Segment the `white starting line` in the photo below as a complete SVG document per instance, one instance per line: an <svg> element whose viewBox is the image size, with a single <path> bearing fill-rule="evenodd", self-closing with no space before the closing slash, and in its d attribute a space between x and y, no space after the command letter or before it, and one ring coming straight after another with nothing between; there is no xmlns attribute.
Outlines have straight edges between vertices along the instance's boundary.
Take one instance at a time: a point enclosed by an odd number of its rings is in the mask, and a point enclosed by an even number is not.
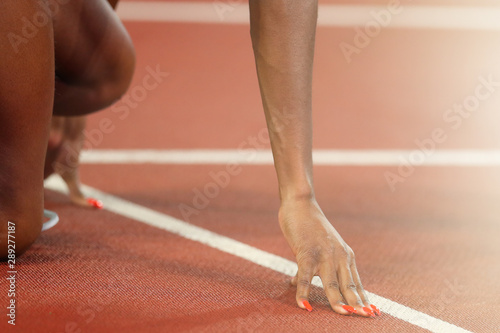
<svg viewBox="0 0 500 333"><path fill-rule="evenodd" d="M139 21L162 22L226 24L249 24L249 11L247 1L229 0L215 0L211 2L195 2L189 1L181 2L129 1L121 3L116 11L121 19L127 21ZM390 15L390 22L386 28L440 29L491 30L500 30L500 8L496 6L428 6L407 4L411 1L402 0L396 14ZM349 27L364 26L369 22L375 21L376 13L386 12L391 8L387 5L319 5L318 26Z"/></svg>
<svg viewBox="0 0 500 333"><path fill-rule="evenodd" d="M87 186L83 186L84 191L88 196L100 198L104 203L104 208L114 213L175 234L230 254L275 271L293 277L298 269L296 263L283 258L229 238L190 224L167 215L116 197ZM433 317L375 294L367 292L370 301L376 304L383 312L401 320L436 333L471 333L471 332L439 319ZM59 177L52 176L45 183L45 187L55 191L67 193L66 185ZM321 280L317 276L313 280L314 285L322 288Z"/></svg>
<svg viewBox="0 0 500 333"><path fill-rule="evenodd" d="M500 150L437 150L427 153L420 150L314 150L313 155L314 165L333 166L399 166L409 162L415 166L472 167L500 166ZM273 160L271 150L253 150L249 149L237 150L195 150L97 150L83 151L81 158L81 164L162 164L205 165L235 164L242 165L273 165Z"/></svg>

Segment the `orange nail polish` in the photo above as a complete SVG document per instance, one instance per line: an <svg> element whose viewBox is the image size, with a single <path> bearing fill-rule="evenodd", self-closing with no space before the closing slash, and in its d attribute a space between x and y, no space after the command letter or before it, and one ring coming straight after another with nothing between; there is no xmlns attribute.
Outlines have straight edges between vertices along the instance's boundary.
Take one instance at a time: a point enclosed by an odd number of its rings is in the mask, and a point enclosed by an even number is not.
<svg viewBox="0 0 500 333"><path fill-rule="evenodd" d="M342 306L344 310L348 311L350 313L356 314L357 312L357 310L351 306L347 305L344 305Z"/></svg>
<svg viewBox="0 0 500 333"><path fill-rule="evenodd" d="M372 317L375 317L375 315L371 309L367 307L363 307L363 310L367 313Z"/></svg>
<svg viewBox="0 0 500 333"><path fill-rule="evenodd" d="M372 304L370 305L374 312L379 316L381 315L381 311L374 305Z"/></svg>
<svg viewBox="0 0 500 333"><path fill-rule="evenodd" d="M312 311L312 307L308 301L303 301L303 304L307 311L311 312Z"/></svg>
<svg viewBox="0 0 500 333"><path fill-rule="evenodd" d="M94 207L98 209L102 209L103 208L103 204L100 200L92 199L94 198L90 198L86 200L88 201L87 202Z"/></svg>

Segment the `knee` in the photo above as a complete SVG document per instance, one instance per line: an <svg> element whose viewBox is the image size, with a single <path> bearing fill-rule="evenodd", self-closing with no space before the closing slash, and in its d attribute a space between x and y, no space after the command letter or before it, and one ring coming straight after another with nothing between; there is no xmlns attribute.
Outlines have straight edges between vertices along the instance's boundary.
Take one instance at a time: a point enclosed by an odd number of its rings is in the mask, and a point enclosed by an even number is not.
<svg viewBox="0 0 500 333"><path fill-rule="evenodd" d="M122 49L116 51L117 57L107 62L104 69L98 79L96 85L96 91L100 100L102 101L103 107L108 107L120 99L127 91L132 80L135 69L135 51L131 41L128 41L122 45Z"/></svg>
<svg viewBox="0 0 500 333"><path fill-rule="evenodd" d="M62 68L56 74L56 90L62 92L54 101L54 114L61 116L79 116L89 114L103 109L110 106L120 99L127 91L132 79L135 68L135 52L132 41L125 35L121 37L120 46L111 51L107 50L101 53L97 61L90 59L86 69L92 68L89 70L78 70L68 75ZM68 101L71 101L71 107L68 106Z"/></svg>

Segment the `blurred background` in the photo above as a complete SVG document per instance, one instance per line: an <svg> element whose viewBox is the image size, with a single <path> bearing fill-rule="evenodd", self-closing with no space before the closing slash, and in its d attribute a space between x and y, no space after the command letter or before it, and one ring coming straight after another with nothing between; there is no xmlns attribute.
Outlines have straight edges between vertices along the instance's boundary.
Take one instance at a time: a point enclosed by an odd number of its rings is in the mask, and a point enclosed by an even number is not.
<svg viewBox="0 0 500 333"><path fill-rule="evenodd" d="M276 332L302 330L361 332L420 332L426 326L414 318L382 316L376 326L364 321L332 315L324 293L314 287L312 301L315 311L306 319L293 301L295 295L282 271L269 269L143 223L121 211L144 207L292 261L293 256L276 222L279 203L277 181L271 162L255 165L241 164L242 174L232 177L205 206L187 219L179 207L193 206L198 194L215 181L211 175L226 170L225 161L205 163L138 163L131 158L113 163L99 161L127 150L146 151L154 148L153 158L171 150L181 150L182 156L199 154L195 149L233 151L240 147L269 149L268 143L258 138L265 127L248 26L248 1L235 0L173 1L121 1L118 6L118 11L138 50L135 76L127 94L114 106L89 117L81 174L83 183L128 201L130 205L114 206L112 200L103 202L115 213L76 210L62 194L47 191L48 207L60 213L61 223L50 233L43 234L35 250L26 256L37 279L43 266L46 282L60 288L57 295L36 293L41 305L32 305L33 313L55 312L60 321L77 321L80 328L93 332L106 331L104 318L117 330L141 331L147 322L155 332L175 331L208 332L245 331ZM314 149L327 149L341 160L315 166L316 196L326 215L356 254L357 266L367 291L474 332L500 332L499 284L500 141L500 0L438 0L414 1L340 1L320 1L314 72ZM73 282L50 276L50 266L56 272L60 267L46 258L61 257L68 263L64 273L81 278L82 290L92 291L91 298L72 294ZM78 314L79 305L103 297L108 301L91 323ZM432 164L404 173L402 160L410 160L414 152ZM407 314L406 309L383 304L392 315ZM338 163L357 155L363 163ZM61 324L43 317L46 323L60 329ZM440 155L446 166L434 163ZM438 325L434 332L449 332Z"/></svg>
<svg viewBox="0 0 500 333"><path fill-rule="evenodd" d="M449 138L438 147L445 149L495 149L499 144L500 93L494 93L454 130L443 118L448 110L474 93L480 77L491 77L500 82L499 2L490 0L434 1L401 1L397 10L392 11L388 1L321 1L317 39L314 85L315 148L368 149L411 149L415 147L414 140L429 137L434 128L442 126ZM264 125L249 33L247 0L182 2L160 1L124 1L120 2L118 13L124 20L138 51L137 71L132 86L140 85L148 66L159 66L171 75L129 114L116 128L117 135L106 136L99 148L117 148L116 138L131 149L154 145L150 148L214 148L214 139L218 148L236 148L247 136L259 131ZM105 112L91 117L90 127L101 117L108 117ZM359 32L366 32L366 24L372 36L365 42ZM150 136L162 138L166 130L170 133L169 140L150 140ZM383 13L391 12L387 27L380 24L386 22ZM150 119L158 117L168 120L149 124ZM374 13L381 14L378 22Z"/></svg>

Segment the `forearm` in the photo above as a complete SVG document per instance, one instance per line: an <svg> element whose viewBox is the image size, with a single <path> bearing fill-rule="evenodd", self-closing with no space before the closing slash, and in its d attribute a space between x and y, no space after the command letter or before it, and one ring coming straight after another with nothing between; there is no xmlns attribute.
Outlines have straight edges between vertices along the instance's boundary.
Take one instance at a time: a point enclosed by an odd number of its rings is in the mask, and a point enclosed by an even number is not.
<svg viewBox="0 0 500 333"><path fill-rule="evenodd" d="M310 197L314 196L312 170L312 72L317 14L317 0L298 1L294 0L250 0L251 26L251 33L262 99L267 122L280 189L281 200L297 197Z"/></svg>

